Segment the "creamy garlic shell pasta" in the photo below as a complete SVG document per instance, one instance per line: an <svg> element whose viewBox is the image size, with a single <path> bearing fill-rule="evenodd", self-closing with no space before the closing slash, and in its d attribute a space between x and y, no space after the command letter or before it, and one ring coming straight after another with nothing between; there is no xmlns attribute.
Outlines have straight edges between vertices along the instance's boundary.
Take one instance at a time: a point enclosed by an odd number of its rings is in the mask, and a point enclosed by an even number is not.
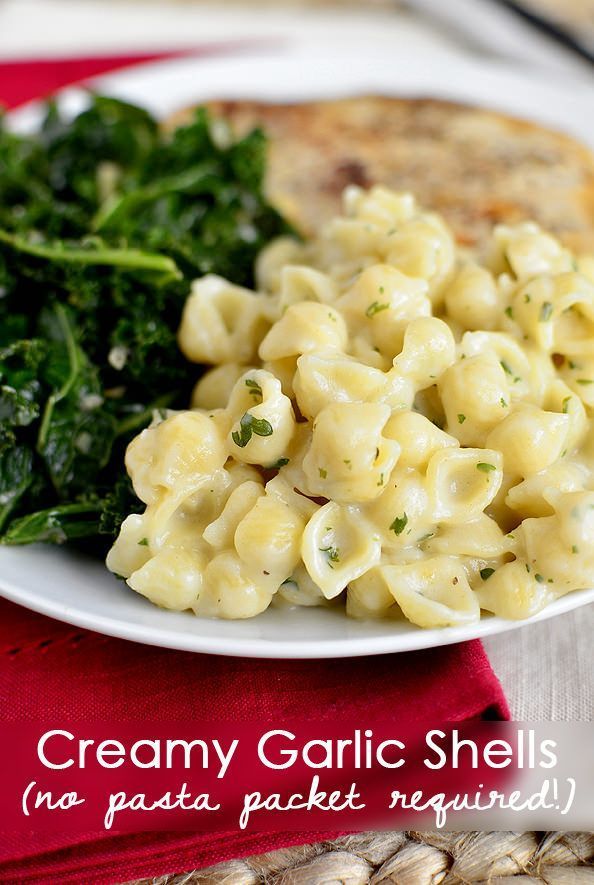
<svg viewBox="0 0 594 885"><path fill-rule="evenodd" d="M344 215L331 221L316 239L303 243L284 238L273 243L258 257L256 293L211 275L195 281L182 316L178 343L189 360L213 366L198 380L188 412L162 413L129 445L125 463L145 512L127 517L107 559L108 567L156 605L210 617L247 618L271 606L313 606L343 603L349 616L403 618L425 628L476 623L482 610L508 618L526 618L567 592L593 584L594 572L594 260L575 257L532 223L496 229L486 267L459 248L440 216L419 209L412 195L350 187L344 194Z"/></svg>

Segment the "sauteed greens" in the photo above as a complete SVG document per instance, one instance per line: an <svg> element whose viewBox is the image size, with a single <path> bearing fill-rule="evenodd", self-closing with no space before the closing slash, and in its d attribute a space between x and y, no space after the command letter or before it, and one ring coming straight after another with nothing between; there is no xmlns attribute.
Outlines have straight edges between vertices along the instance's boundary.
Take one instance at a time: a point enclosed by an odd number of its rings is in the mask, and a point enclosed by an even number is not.
<svg viewBox="0 0 594 885"><path fill-rule="evenodd" d="M0 540L11 544L91 538L100 534L113 535L135 504L123 466L123 453L128 440L149 422L154 408L186 406L195 373L178 352L175 334L191 278L213 271L240 284L251 285L254 257L267 241L288 228L262 194L266 147L264 135L258 130L235 142L200 109L190 124L166 135L146 111L111 98L93 96L87 109L73 120L65 120L54 103L48 105L44 125L34 137L15 136L0 120Z"/></svg>

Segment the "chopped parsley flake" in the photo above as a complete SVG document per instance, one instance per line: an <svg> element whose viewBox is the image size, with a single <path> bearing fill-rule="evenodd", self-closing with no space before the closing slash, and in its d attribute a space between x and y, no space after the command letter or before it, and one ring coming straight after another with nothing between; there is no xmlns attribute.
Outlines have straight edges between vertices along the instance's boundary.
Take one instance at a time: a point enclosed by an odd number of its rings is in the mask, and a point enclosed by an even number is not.
<svg viewBox="0 0 594 885"><path fill-rule="evenodd" d="M527 293L525 293L524 298L524 303L530 303L531 299L531 295Z"/></svg>
<svg viewBox="0 0 594 885"><path fill-rule="evenodd" d="M569 359L568 364L569 368L573 370L581 368L581 366L577 363Z"/></svg>
<svg viewBox="0 0 594 885"><path fill-rule="evenodd" d="M535 580L539 583L545 583L545 579L541 574L537 573L535 575Z"/></svg>
<svg viewBox="0 0 594 885"><path fill-rule="evenodd" d="M320 478L325 479L327 478L327 470L323 468L319 468L319 474Z"/></svg>
<svg viewBox="0 0 594 885"><path fill-rule="evenodd" d="M571 400L571 396L565 397L562 403L562 409L563 413L567 413L569 408L569 404Z"/></svg>
<svg viewBox="0 0 594 885"><path fill-rule="evenodd" d="M289 463L289 459L285 457L284 458L280 458L273 466L272 464L272 469L279 469Z"/></svg>
<svg viewBox="0 0 594 885"><path fill-rule="evenodd" d="M466 419L466 415L461 413L460 412L457 416L457 419L459 424L463 424L464 423Z"/></svg>
<svg viewBox="0 0 594 885"><path fill-rule="evenodd" d="M552 316L553 312L553 306L551 302L544 302L541 306L539 314L539 322L546 322L550 320Z"/></svg>
<svg viewBox="0 0 594 885"><path fill-rule="evenodd" d="M583 386L590 385L594 383L593 379L577 379L577 383Z"/></svg>
<svg viewBox="0 0 594 885"><path fill-rule="evenodd" d="M389 308L389 303L380 303L377 301L375 301L366 308L365 314L368 318L372 318L374 316L378 313L384 310Z"/></svg>
<svg viewBox="0 0 594 885"><path fill-rule="evenodd" d="M339 562L339 552L338 548L331 546L323 548L319 548L321 553L322 552L327 554L327 563L330 568L334 568L333 563Z"/></svg>
<svg viewBox="0 0 594 885"><path fill-rule="evenodd" d="M247 378L244 384L249 388L249 392L255 397L262 398L262 390L258 382L253 379Z"/></svg>
<svg viewBox="0 0 594 885"><path fill-rule="evenodd" d="M572 545L572 553L574 554L578 554L579 550L579 549L576 544Z"/></svg>
<svg viewBox="0 0 594 885"><path fill-rule="evenodd" d="M378 483L377 481L377 486L383 486L384 484L384 473L381 473L380 476Z"/></svg>
<svg viewBox="0 0 594 885"><path fill-rule="evenodd" d="M263 437L267 437L272 435L273 431L272 425L265 419L258 419L247 411L242 417L240 421L240 431L233 431L232 436L233 441L237 446L242 448L246 446L252 438L252 434Z"/></svg>
<svg viewBox="0 0 594 885"><path fill-rule="evenodd" d="M478 462L476 465L477 470L481 471L485 473L488 473L497 469L496 466L486 462Z"/></svg>
<svg viewBox="0 0 594 885"><path fill-rule="evenodd" d="M480 575L483 581L487 580L494 574L495 570L496 569L488 567L480 570Z"/></svg>
<svg viewBox="0 0 594 885"><path fill-rule="evenodd" d="M405 511L401 517L396 517L390 526L390 530L394 532L397 536L401 534L407 526L408 522L408 517Z"/></svg>
<svg viewBox="0 0 594 885"><path fill-rule="evenodd" d="M507 408L508 404L502 396L500 399L500 403L502 407L503 408Z"/></svg>
<svg viewBox="0 0 594 885"><path fill-rule="evenodd" d="M506 316L507 316L511 319L513 319L513 310L512 306L508 306L505 310L504 312Z"/></svg>
<svg viewBox="0 0 594 885"><path fill-rule="evenodd" d="M513 371L509 365L505 360L500 360L500 364L506 374L511 375L513 375Z"/></svg>
<svg viewBox="0 0 594 885"><path fill-rule="evenodd" d="M143 537L142 539L138 541L138 545L141 546L148 546L149 544L149 542L147 537Z"/></svg>

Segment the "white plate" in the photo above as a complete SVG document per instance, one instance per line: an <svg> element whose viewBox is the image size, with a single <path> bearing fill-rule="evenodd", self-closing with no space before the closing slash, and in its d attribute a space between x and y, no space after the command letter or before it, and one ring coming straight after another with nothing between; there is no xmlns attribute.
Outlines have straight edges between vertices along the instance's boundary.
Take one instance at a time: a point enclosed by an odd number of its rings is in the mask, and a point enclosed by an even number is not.
<svg viewBox="0 0 594 885"><path fill-rule="evenodd" d="M212 621L157 609L108 573L100 562L91 561L66 550L38 546L26 548L0 548L0 594L18 603L66 622L115 636L161 646L207 653L276 658L342 657L411 650L453 643L506 631L527 624L490 617L473 626L426 631L401 622L357 622L346 618L341 612L316 609L271 610L253 620L236 622ZM399 95L432 96L487 105L561 128L594 145L591 90L554 86L535 81L527 76L443 52L408 52L401 46L393 53L367 57L335 54L331 57L299 53L210 60L187 60L147 65L95 80L98 90L145 105L162 116L184 105L212 97L252 97L285 100L376 92ZM594 589L575 592L553 603L531 621L542 620L594 601ZM34 103L11 115L15 126L24 130L33 128L40 119L40 107ZM85 96L71 88L62 94L64 106L74 111L81 107Z"/></svg>
<svg viewBox="0 0 594 885"><path fill-rule="evenodd" d="M206 653L269 658L334 658L410 650L454 643L501 632L528 623L488 617L476 625L438 630L422 630L406 622L359 622L348 618L339 611L320 609L271 609L256 618L243 621L223 621L200 619L188 613L166 612L156 607L108 573L102 563L60 549L37 545L29 548L0 548L0 579L2 595L31 609L81 627L124 638L166 647ZM573 592L552 604L531 621L542 620L594 600L594 590Z"/></svg>

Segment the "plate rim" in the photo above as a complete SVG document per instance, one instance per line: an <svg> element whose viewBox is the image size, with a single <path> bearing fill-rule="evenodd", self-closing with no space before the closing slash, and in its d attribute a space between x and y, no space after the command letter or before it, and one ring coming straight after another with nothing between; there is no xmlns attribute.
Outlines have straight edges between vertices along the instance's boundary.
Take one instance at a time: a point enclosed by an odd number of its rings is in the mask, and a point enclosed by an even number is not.
<svg viewBox="0 0 594 885"><path fill-rule="evenodd" d="M0 596L32 611L74 626L117 638L158 647L190 652L235 657L297 660L371 656L421 650L455 644L509 632L559 616L594 602L594 587L573 591L555 600L535 615L527 619L513 620L488 615L476 623L459 627L407 629L406 633L390 633L380 636L370 636L307 640L225 637L210 635L210 631L195 634L164 627L155 627L103 615L90 615L81 610L55 602L31 590L24 590L3 581L0 587ZM202 618L186 613L197 624L213 625L218 623L217 619ZM336 614L352 624L345 614ZM163 617L172 613L162 609ZM141 600L153 608L149 600ZM386 618L386 625L392 623Z"/></svg>
<svg viewBox="0 0 594 885"><path fill-rule="evenodd" d="M263 65L267 68L294 66L308 75L310 80L289 86L290 95L277 91L287 89L275 77L254 88L265 90L265 95L255 95L241 75L230 93L226 87L212 87L208 81L197 86L192 98L176 99L165 115L191 104L215 98L297 102L376 94L408 98L430 98L472 105L533 122L594 145L594 123L590 122L594 88L583 79L568 74L552 81L537 78L538 70L496 58L485 59L446 46L418 52L409 47L400 47L396 58L385 53L353 56L338 46L323 54L303 47L292 47L282 43L265 51L255 44L252 52L206 56L187 56L142 62L80 81L57 90L53 95L67 107L79 108L90 90L120 96L141 89L145 92L145 105L160 118L164 116L153 103L154 98L144 81L175 81L179 89L193 74L206 72L223 79L233 69L246 74L247 80ZM39 122L45 99L38 97L10 110L5 116L9 124L28 131ZM319 81L311 72L321 68L325 72L338 72L341 85ZM428 73L430 78L421 85L412 85L410 78L423 80ZM464 97L454 90L461 90L478 97ZM528 93L534 104L526 108ZM360 82L357 86L350 85L352 77ZM485 91L491 94L489 98L482 97ZM345 71L346 58L350 64Z"/></svg>

